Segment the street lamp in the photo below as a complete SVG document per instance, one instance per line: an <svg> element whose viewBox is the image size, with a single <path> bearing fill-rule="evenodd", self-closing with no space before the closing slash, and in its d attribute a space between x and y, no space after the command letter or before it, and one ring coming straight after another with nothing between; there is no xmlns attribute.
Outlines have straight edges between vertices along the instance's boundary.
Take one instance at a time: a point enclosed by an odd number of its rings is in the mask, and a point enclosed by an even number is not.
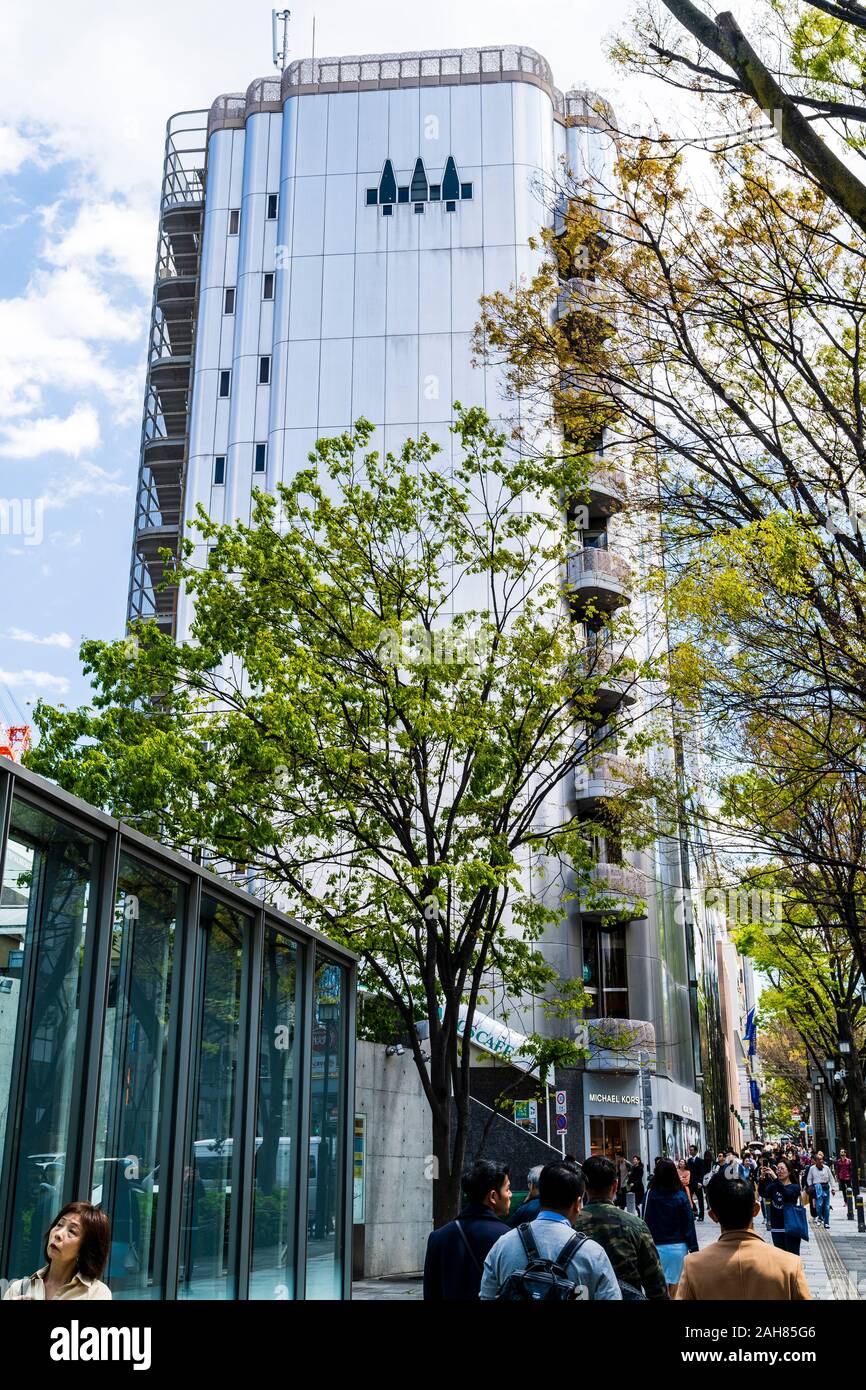
<svg viewBox="0 0 866 1390"><path fill-rule="evenodd" d="M864 1197L860 1190L859 1177L859 1160L856 1129L854 1115L851 1085L846 1085L851 1156L852 1178L852 1191L856 1208L858 1233L866 1233L866 1213L864 1213ZM839 1075L848 1080L848 1069L852 1062L852 1044L850 1040L840 1040L839 1049L841 1064ZM853 1064L860 1065L858 1059L853 1059Z"/></svg>

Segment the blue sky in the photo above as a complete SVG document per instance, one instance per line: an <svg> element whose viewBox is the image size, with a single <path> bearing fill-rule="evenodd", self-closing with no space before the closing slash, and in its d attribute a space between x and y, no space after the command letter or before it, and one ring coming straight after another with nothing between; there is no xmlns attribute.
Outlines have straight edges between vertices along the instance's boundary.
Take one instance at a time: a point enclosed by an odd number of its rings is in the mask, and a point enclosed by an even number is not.
<svg viewBox="0 0 866 1390"><path fill-rule="evenodd" d="M82 637L121 637L125 618L144 369L165 119L175 111L208 105L220 92L240 89L272 70L270 5L208 0L144 0L135 8L87 0L73 7L50 0L37 9L7 7L0 21L0 650L0 723L17 720L38 697L77 705L89 697L77 654ZM470 6L445 0L430 9L372 0L364 6L333 0L316 10L316 53L335 54L521 42L540 50L552 64L558 86L591 85L622 106L628 94L603 54L603 39L626 20L631 0L547 0L542 6L477 0ZM309 56L314 6L306 2L293 9L289 58Z"/></svg>

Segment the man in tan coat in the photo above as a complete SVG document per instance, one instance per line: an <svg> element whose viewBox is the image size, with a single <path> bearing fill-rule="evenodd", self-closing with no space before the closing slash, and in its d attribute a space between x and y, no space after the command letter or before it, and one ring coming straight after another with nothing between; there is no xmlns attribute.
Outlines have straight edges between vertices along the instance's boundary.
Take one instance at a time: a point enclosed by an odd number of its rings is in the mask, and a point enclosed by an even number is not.
<svg viewBox="0 0 866 1390"><path fill-rule="evenodd" d="M707 1185L706 1194L710 1217L723 1228L716 1244L686 1256L676 1296L680 1300L767 1301L810 1300L811 1296L799 1257L768 1244L753 1228L753 1218L760 1210L751 1182L738 1178L729 1180L720 1170Z"/></svg>

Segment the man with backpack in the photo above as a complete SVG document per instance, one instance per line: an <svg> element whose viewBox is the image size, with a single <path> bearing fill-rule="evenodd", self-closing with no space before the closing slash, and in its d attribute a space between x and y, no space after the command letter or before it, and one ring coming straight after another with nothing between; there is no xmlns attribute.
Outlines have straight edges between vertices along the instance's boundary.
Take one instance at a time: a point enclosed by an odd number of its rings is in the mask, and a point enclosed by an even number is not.
<svg viewBox="0 0 866 1390"><path fill-rule="evenodd" d="M622 1295L610 1260L600 1245L572 1227L581 1209L585 1186L583 1175L560 1160L544 1166L539 1176L540 1211L534 1222L522 1225L499 1238L486 1257L479 1298L484 1301L551 1301L622 1300Z"/></svg>

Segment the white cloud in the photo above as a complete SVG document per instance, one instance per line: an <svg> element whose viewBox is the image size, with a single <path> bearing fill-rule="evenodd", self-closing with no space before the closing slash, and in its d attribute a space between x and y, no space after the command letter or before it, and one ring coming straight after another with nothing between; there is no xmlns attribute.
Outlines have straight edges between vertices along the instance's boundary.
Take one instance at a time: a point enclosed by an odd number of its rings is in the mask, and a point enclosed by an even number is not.
<svg viewBox="0 0 866 1390"><path fill-rule="evenodd" d="M15 174L27 160L40 159L39 145L37 141L29 138L21 131L10 125L1 125L0 130L0 175Z"/></svg>
<svg viewBox="0 0 866 1390"><path fill-rule="evenodd" d="M11 689L26 689L31 693L48 693L63 694L67 693L71 685L67 678L50 673L28 669L16 671L8 671L0 669L0 683L4 683Z"/></svg>
<svg viewBox="0 0 866 1390"><path fill-rule="evenodd" d="M67 418L41 417L5 427L4 436L0 442L0 456L23 459L35 458L47 453L67 454L77 458L85 450L97 447L101 441L98 416L92 406L83 404L76 407Z"/></svg>
<svg viewBox="0 0 866 1390"><path fill-rule="evenodd" d="M110 472L91 462L85 461L76 466L76 470L53 482L50 491L41 498L45 510L58 510L81 498L91 496L104 496L115 497L128 496L132 490L132 482L119 482L122 475L120 469Z"/></svg>
<svg viewBox="0 0 866 1390"><path fill-rule="evenodd" d="M100 272L126 276L149 295L152 285L155 255L157 211L150 198L144 203L116 200L80 204L74 222L64 230L57 229L61 207L58 203L43 210L43 225L47 234L42 253L44 260L57 267L76 267L91 274L97 266Z"/></svg>
<svg viewBox="0 0 866 1390"><path fill-rule="evenodd" d="M38 410L48 391L96 392L123 414L140 408L141 380L138 371L120 369L112 363L104 344L143 343L147 333L145 309L128 309L117 304L100 284L78 266L36 271L23 295L0 301L0 421L26 417Z"/></svg>
<svg viewBox="0 0 866 1390"><path fill-rule="evenodd" d="M70 634L63 632L51 633L43 637L25 630L13 627L6 635L8 640L30 643L35 645L56 647L67 650L73 647L73 639Z"/></svg>

